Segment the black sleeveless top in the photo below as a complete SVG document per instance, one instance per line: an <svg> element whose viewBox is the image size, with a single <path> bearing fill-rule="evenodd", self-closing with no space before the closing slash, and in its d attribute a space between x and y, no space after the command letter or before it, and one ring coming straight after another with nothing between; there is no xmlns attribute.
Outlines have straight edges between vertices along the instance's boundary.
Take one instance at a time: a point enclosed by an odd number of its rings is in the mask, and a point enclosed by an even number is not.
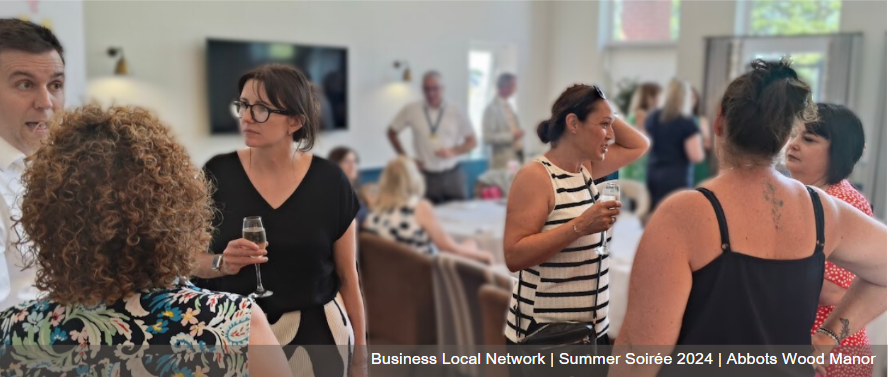
<svg viewBox="0 0 888 377"><path fill-rule="evenodd" d="M822 204L817 193L808 188L813 203L817 242L813 254L806 258L794 260L770 260L733 252L731 248L725 215L719 202L712 192L704 188L697 188L711 203L716 213L722 240L722 254L707 265L692 274L693 282L677 344L688 345L811 345L810 330L815 319L824 272L824 225Z"/></svg>

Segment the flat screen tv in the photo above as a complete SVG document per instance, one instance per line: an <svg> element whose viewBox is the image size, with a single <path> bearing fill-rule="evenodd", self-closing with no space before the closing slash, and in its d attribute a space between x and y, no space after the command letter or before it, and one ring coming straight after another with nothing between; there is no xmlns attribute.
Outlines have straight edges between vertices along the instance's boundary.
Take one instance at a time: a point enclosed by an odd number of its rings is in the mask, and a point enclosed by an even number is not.
<svg viewBox="0 0 888 377"><path fill-rule="evenodd" d="M321 111L320 130L344 130L348 128L348 87L347 52L346 48L303 45L298 44L207 39L207 84L211 129L212 134L239 133L238 121L231 110L231 103L238 98L237 85L239 79L243 74L256 67L269 63L285 64L299 68L314 85Z"/></svg>

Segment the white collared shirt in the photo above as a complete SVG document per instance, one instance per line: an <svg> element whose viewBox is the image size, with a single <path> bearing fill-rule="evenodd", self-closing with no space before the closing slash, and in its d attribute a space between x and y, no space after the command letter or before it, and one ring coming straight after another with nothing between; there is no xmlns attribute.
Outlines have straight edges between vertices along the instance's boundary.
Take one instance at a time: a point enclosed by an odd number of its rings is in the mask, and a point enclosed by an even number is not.
<svg viewBox="0 0 888 377"><path fill-rule="evenodd" d="M414 151L418 160L422 162L426 171L435 172L440 172L452 169L459 163L459 157L445 158L438 157L435 152L440 149L458 147L469 137L474 135L474 131L468 118L458 106L445 101L438 109L427 105L425 101L419 101L407 105L400 111L390 125L391 130L399 132L408 127L412 128ZM437 122L442 107L444 111L434 137L432 137L432 123ZM428 120L425 114L428 107Z"/></svg>
<svg viewBox="0 0 888 377"><path fill-rule="evenodd" d="M0 260L0 311L19 303L37 298L38 290L33 286L36 276L35 268L23 270L24 263L21 254L14 244L18 241L22 229L13 229L14 223L13 218L21 218L21 202L23 191L21 177L25 167L25 155L0 137L0 195L3 199L0 203L0 254L4 254Z"/></svg>

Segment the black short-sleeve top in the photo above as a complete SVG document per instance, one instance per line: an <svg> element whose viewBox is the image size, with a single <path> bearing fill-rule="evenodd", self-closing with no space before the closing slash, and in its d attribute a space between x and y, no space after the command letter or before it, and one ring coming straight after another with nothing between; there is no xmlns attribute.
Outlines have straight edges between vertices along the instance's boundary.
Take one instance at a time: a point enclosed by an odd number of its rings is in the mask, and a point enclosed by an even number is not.
<svg viewBox="0 0 888 377"><path fill-rule="evenodd" d="M334 244L347 230L361 207L349 181L339 167L325 159L313 155L306 176L288 199L278 208L272 208L253 186L236 152L214 156L203 169L215 187L213 198L217 210L214 219L215 228L209 251L215 254L222 253L230 241L241 238L244 217L261 215L268 242L268 262L260 265L262 281L265 288L274 292L273 296L258 299L258 303L267 314L270 322L274 323L283 313L322 306L334 298L342 285L334 263ZM197 285L214 290L247 295L257 290L256 269L248 266L235 275L196 281Z"/></svg>

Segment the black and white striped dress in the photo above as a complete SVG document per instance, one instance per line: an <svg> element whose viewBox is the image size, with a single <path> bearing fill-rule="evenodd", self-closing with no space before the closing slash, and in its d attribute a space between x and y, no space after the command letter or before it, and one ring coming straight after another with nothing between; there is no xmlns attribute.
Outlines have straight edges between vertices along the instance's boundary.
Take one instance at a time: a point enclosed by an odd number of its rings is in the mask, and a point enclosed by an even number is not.
<svg viewBox="0 0 888 377"><path fill-rule="evenodd" d="M512 342L520 342L533 319L538 324L569 321L590 323L594 322L598 338L606 334L609 327L608 314L608 274L609 264L606 256L600 259L596 250L601 244L601 233L581 237L545 262L522 271L520 285L521 334L516 329L516 324L519 284L515 284L508 314L505 335ZM590 174L584 167L580 173L569 173L557 167L544 157L539 157L533 161L543 164L549 174L555 197L555 205L541 231L546 232L562 226L588 209L599 197ZM596 315L597 321L593 317L593 309Z"/></svg>
<svg viewBox="0 0 888 377"><path fill-rule="evenodd" d="M435 254L437 250L432 242L429 234L419 223L415 215L416 208L422 198L416 197L412 197L403 206L396 208L392 208L380 211L371 211L366 220L365 219L364 230L377 235L383 238L401 243L412 247L419 252L423 254Z"/></svg>

